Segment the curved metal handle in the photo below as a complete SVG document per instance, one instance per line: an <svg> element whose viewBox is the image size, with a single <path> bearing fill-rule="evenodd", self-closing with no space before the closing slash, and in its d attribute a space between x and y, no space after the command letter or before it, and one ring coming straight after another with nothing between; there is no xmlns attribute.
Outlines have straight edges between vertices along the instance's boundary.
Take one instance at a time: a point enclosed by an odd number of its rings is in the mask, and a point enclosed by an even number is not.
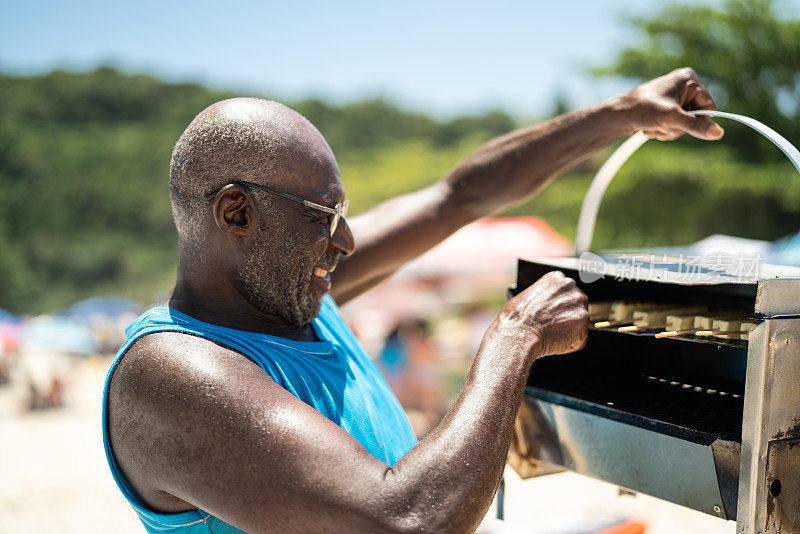
<svg viewBox="0 0 800 534"><path fill-rule="evenodd" d="M601 201L608 186L615 175L632 154L649 139L641 130L629 138L617 149L601 167L593 179L584 198L576 230L575 245L575 256L579 255L590 250L595 224ZM695 115L727 118L745 124L763 135L773 143L786 155L800 173L800 151L781 135L760 122L745 116L721 111L703 110L689 111Z"/></svg>

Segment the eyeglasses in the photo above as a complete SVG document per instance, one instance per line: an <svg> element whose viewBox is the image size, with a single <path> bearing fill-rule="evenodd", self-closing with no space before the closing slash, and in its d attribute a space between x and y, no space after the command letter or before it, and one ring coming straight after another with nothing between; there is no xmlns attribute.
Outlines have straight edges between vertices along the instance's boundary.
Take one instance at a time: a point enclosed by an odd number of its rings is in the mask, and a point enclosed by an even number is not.
<svg viewBox="0 0 800 534"><path fill-rule="evenodd" d="M203 195L203 198L210 201L226 186L236 184L261 189L276 195L301 204L313 209L326 213L330 215L330 235L333 236L341 219L347 216L349 205L349 200L338 203L332 208L281 192L259 184L247 181L236 181Z"/></svg>

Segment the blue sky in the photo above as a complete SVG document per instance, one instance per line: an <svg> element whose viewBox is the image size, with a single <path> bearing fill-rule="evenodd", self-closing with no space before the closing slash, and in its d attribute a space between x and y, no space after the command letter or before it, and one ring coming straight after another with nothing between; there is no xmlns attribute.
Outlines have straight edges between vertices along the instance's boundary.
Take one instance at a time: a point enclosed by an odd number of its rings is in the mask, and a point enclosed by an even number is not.
<svg viewBox="0 0 800 534"><path fill-rule="evenodd" d="M0 70L33 74L56 67L82 70L101 64L113 64L129 71L148 72L168 80L195 81L216 87L286 99L315 96L339 102L377 95L387 96L405 106L444 116L500 107L516 113L535 115L551 108L556 91L564 91L576 106L604 99L628 87L625 83L593 80L585 74L587 66L606 63L623 44L636 42L636 35L621 22L624 14L651 14L672 0L578 0L511 2L505 1L373 2L259 2L235 0L224 2L178 2L143 0L137 2L1 0L0 5ZM798 11L800 0L786 0L784 4Z"/></svg>

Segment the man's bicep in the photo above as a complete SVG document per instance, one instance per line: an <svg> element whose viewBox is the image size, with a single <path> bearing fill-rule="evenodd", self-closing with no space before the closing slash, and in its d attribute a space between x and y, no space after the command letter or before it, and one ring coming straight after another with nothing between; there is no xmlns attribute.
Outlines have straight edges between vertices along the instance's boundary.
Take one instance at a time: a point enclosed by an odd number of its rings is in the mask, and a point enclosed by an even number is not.
<svg viewBox="0 0 800 534"><path fill-rule="evenodd" d="M183 347L180 355L161 355L151 374L157 374L142 384L140 422L151 427L150 437L133 444L136 462L150 464L144 470L151 485L248 532L272 530L279 523L285 531L305 531L345 524L355 530L379 527L380 489L387 466L375 458L345 431L282 388L252 362L240 354L214 346L213 354L207 353L209 342L196 340Z"/></svg>

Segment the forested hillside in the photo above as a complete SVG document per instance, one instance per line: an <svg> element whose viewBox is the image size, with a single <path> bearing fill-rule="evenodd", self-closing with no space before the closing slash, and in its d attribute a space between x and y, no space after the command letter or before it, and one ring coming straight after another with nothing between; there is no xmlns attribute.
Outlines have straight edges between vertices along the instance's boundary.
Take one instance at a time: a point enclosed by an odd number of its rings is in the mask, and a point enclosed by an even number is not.
<svg viewBox="0 0 800 534"><path fill-rule="evenodd" d="M100 293L122 294L149 302L168 289L174 273L176 240L168 198L168 166L173 144L194 115L209 104L235 94L209 90L198 85L165 83L149 76L124 74L109 67L86 73L53 72L35 77L0 76L0 306L18 312L34 313L51 310L85 296ZM320 127L340 160L355 213L379 200L435 180L480 141L514 128L511 118L500 112L439 122L424 115L406 112L387 102L376 100L335 107L319 101L288 102Z"/></svg>
<svg viewBox="0 0 800 534"><path fill-rule="evenodd" d="M30 78L0 74L0 307L20 313L48 312L92 294L115 294L149 302L168 289L174 276L176 239L168 199L168 167L172 145L195 114L211 103L234 94L101 68L87 73L52 72ZM684 139L671 143L649 142L631 159L611 186L601 207L594 248L685 244L715 232L772 240L800 228L800 176L779 152L743 126L721 120L728 133L722 141L713 144ZM800 22L784 18L769 0L733 0L716 7L670 6L650 20L631 21L642 37L596 73L629 78L632 87L639 81L684 65L694 65L716 94L721 109L756 117L800 145ZM400 109L389 101L373 100L338 106L319 101L286 102L309 118L327 138L337 156L354 214L391 196L418 188L438 179L485 140L514 128L517 122L502 111L444 121ZM604 151L551 185L536 198L510 213L539 215L572 239L581 201L593 173L610 151Z"/></svg>

